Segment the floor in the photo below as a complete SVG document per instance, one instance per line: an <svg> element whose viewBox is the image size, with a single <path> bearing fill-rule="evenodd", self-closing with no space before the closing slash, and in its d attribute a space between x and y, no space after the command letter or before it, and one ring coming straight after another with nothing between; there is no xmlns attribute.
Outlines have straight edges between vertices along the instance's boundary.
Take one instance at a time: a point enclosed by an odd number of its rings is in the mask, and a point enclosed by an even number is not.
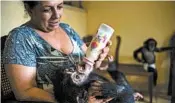
<svg viewBox="0 0 175 103"><path fill-rule="evenodd" d="M138 79L137 75L136 77L134 76L130 76L129 81L130 85L132 86L134 90L139 92L140 93L144 96L144 101L138 101L135 103L150 103L149 101L148 88L148 84L146 80L148 78L140 77ZM171 97L167 95L166 91L165 93L166 89L167 88L162 88L162 87L161 85L157 85L157 86L153 88L153 102L151 103L171 103Z"/></svg>
<svg viewBox="0 0 175 103"><path fill-rule="evenodd" d="M153 103L171 103L171 97L161 93L156 93L158 94L154 94L153 99ZM144 100L142 101L136 101L136 103L150 103L149 100L149 99L148 95L143 93L144 97Z"/></svg>

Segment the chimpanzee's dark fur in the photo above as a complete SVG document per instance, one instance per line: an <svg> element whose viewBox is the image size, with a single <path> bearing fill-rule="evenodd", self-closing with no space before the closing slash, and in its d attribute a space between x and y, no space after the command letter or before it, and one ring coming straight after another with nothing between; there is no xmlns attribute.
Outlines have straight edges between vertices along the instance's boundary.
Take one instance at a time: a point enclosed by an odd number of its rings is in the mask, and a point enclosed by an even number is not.
<svg viewBox="0 0 175 103"><path fill-rule="evenodd" d="M112 62L109 66L109 68L108 72L111 76L116 82L115 84L110 82L105 78L99 75L92 72L89 76L89 77L83 85L79 86L78 86L73 83L71 79L70 74L67 74L62 70L57 71L57 76L55 80L53 81L54 87L54 93L56 100L58 100L60 103L87 103L88 89L89 86L91 82L92 82L95 80L99 80L103 82L108 82L103 85L102 84L103 90L103 97L100 98L114 97L114 99L109 103L134 103L133 92L132 88L129 85L126 80L124 75L121 72L117 71L114 62L112 65ZM117 88L117 90L114 90L112 89ZM78 102L77 101L78 98Z"/></svg>

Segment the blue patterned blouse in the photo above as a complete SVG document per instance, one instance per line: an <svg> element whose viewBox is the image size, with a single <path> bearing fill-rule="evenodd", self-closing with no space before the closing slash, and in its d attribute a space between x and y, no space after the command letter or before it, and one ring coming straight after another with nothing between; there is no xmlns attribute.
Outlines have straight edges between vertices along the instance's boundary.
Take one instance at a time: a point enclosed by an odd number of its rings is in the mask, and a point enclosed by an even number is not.
<svg viewBox="0 0 175 103"><path fill-rule="evenodd" d="M24 25L14 29L9 33L9 36L6 42L6 45L4 51L4 63L7 64L18 64L31 67L36 67L37 69L37 76L36 80L39 88L41 88L47 90L52 90L53 86L51 80L51 79L55 77L55 74L54 74L57 69L69 67L80 61L84 55L84 53L81 47L83 44L83 42L75 31L68 25L64 23L59 23L60 27L67 33L74 47L73 52L68 55L61 52L53 48L43 39L31 28L27 26Z"/></svg>

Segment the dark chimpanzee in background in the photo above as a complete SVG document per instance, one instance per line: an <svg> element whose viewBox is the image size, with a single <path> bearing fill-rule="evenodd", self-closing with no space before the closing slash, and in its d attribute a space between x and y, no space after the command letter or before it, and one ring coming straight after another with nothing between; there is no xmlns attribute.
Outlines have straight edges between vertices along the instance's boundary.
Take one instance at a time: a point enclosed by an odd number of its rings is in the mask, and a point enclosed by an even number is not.
<svg viewBox="0 0 175 103"><path fill-rule="evenodd" d="M153 77L154 81L153 82L155 87L157 84L157 78L158 76L156 66L155 64L156 60L155 52L160 52L170 50L175 49L175 47L167 47L157 48L157 41L155 39L151 38L150 38L145 41L143 46L134 51L134 56L135 60L139 62L144 64L144 69L149 72L153 72ZM141 52L141 57L139 57L139 55Z"/></svg>

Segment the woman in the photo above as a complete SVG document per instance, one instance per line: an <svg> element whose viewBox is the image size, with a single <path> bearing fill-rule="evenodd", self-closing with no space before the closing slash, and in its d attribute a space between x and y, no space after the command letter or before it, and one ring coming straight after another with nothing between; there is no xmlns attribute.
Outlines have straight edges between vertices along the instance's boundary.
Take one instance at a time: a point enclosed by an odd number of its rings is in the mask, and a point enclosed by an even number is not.
<svg viewBox="0 0 175 103"><path fill-rule="evenodd" d="M7 75L9 79L14 93L17 100L22 101L39 101L52 102L56 102L53 95L53 86L51 81L55 76L54 71L61 67L72 66L79 62L83 56L87 48L78 35L69 25L60 22L63 11L63 0L55 0L53 1L24 1L24 5L26 10L31 18L28 22L19 27L12 30L9 34L4 51L4 61ZM106 56L110 48L106 47L100 55L96 63L100 63ZM89 103L100 103L104 100L97 100L91 96L89 98Z"/></svg>

